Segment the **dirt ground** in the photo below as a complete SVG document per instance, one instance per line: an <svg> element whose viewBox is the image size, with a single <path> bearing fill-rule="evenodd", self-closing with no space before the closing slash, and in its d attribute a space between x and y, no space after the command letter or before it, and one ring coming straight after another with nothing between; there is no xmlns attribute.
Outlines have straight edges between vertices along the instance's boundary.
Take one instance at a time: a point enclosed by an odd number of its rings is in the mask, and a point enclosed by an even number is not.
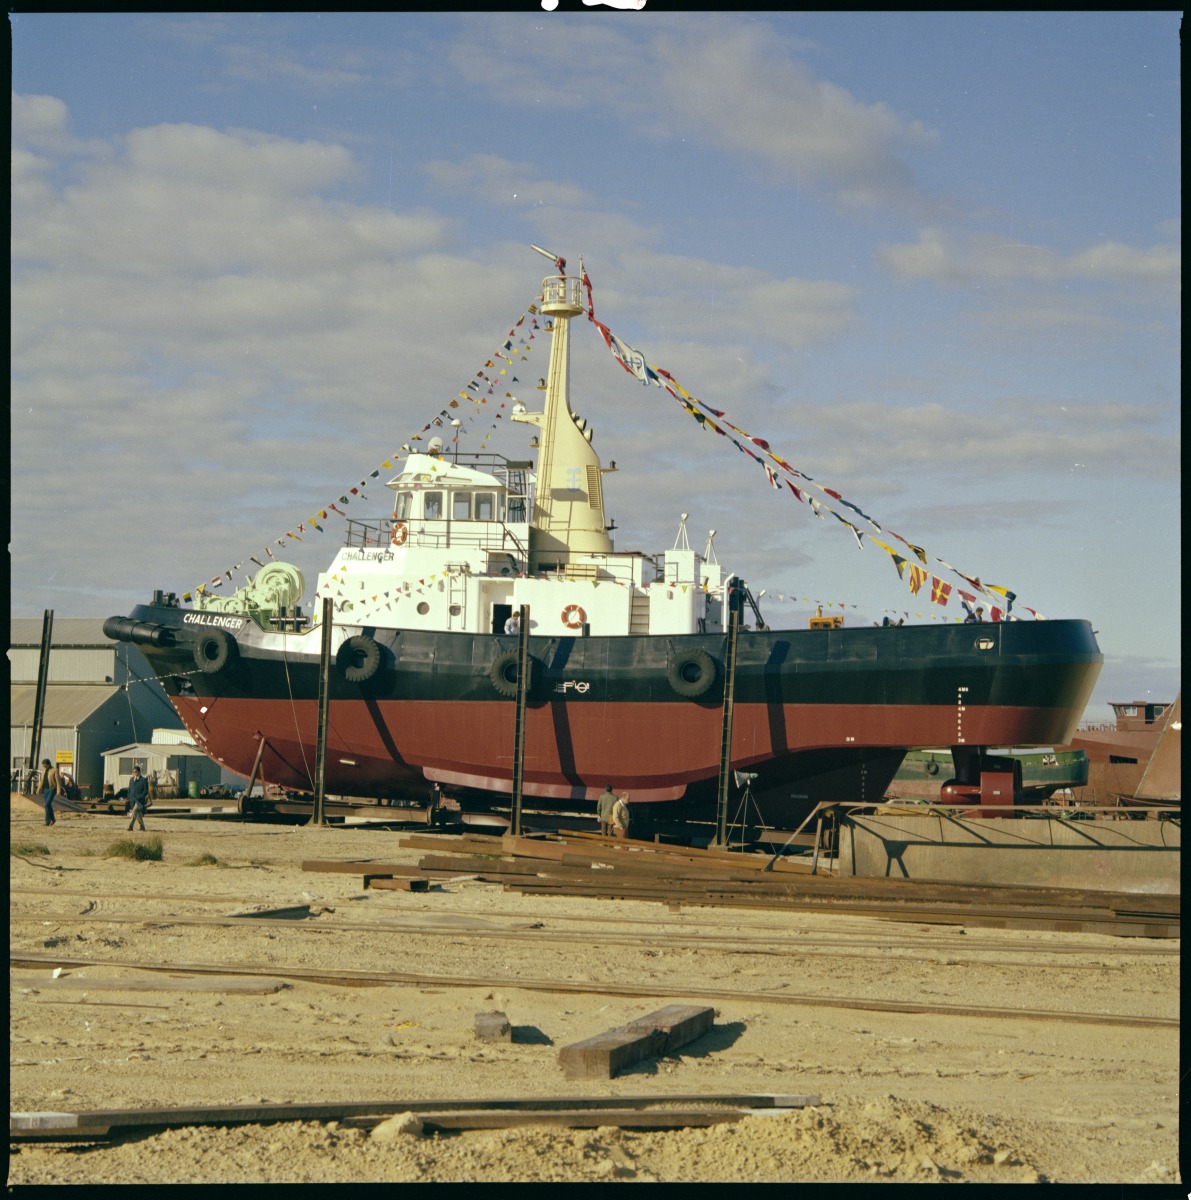
<svg viewBox="0 0 1191 1200"><path fill-rule="evenodd" d="M1140 1183L1174 1185L1178 1182L1178 1029L1029 1018L891 1013L825 1004L843 998L1165 1018L1179 1016L1179 943L1092 935L949 928L831 915L733 909L672 911L647 902L525 897L476 880L447 880L425 894L363 889L354 875L302 872L303 859L360 857L415 863L424 851L398 848L401 833L369 826L295 827L148 815L149 833L165 843L161 862L106 856L110 845L129 836L121 817L66 813L48 830L34 804L15 800L11 808L10 941L13 953L134 962L264 965L285 981L287 969L400 971L431 977L417 984L362 987L290 979L274 994L181 990L182 976L113 966L11 969L11 1112L258 1103L751 1093L817 1094L818 1105L748 1117L735 1124L657 1132L539 1127L443 1134L350 1128L334 1121L130 1132L101 1142L10 1143L9 1184L427 1182L498 1181ZM559 1048L678 1002L715 1004L714 1030L690 1046L606 1081L567 1081L558 1065ZM264 906L309 904L310 916L283 922L182 923ZM475 1035L475 1014L503 1010L514 1028L513 1042L482 1042ZM657 996L623 997L605 990L615 982L658 988ZM525 987L531 979L590 985L588 990L556 992Z"/></svg>

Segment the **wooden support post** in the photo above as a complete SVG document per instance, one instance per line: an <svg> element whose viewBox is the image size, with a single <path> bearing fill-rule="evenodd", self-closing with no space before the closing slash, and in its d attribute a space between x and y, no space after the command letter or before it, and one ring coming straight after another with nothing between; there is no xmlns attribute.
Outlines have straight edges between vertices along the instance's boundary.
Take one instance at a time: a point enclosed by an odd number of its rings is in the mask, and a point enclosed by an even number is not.
<svg viewBox="0 0 1191 1200"><path fill-rule="evenodd" d="M520 624L518 646L517 687L515 706L511 831L516 837L522 834L521 816L522 806L524 751L524 735L526 704L529 682L528 673L529 657L528 650L530 606L522 604L519 611Z"/></svg>
<svg viewBox="0 0 1191 1200"><path fill-rule="evenodd" d="M263 759L263 755L268 741L258 733L260 742L246 788L239 798L237 804L238 812L241 817L245 816L248 809L252 791L257 781ZM264 788L262 783L262 793Z"/></svg>
<svg viewBox="0 0 1191 1200"><path fill-rule="evenodd" d="M39 758L52 643L53 610L46 609L44 613L32 728L28 764L31 773L40 769Z"/></svg>
<svg viewBox="0 0 1191 1200"><path fill-rule="evenodd" d="M699 1038L713 1026L714 1008L690 1005L670 1005L626 1025L563 1048L559 1051L559 1061L567 1078L610 1078L638 1061L668 1053Z"/></svg>
<svg viewBox="0 0 1191 1200"><path fill-rule="evenodd" d="M323 599L321 651L318 702L315 796L313 823L321 826L327 824L325 808L326 745L327 737L330 681L331 647L333 620L333 601L329 596Z"/></svg>
<svg viewBox="0 0 1191 1200"><path fill-rule="evenodd" d="M725 668L721 749L717 801L717 831L714 845L726 847L728 843L727 826L729 783L731 772L731 746L734 711L734 682L740 614L735 607L730 612Z"/></svg>

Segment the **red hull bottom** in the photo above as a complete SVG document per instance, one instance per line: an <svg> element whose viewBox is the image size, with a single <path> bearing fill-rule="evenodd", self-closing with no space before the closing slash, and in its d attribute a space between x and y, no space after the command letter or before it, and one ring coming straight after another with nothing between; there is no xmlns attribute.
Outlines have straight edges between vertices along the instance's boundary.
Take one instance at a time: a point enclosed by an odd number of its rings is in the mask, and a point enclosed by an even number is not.
<svg viewBox="0 0 1191 1200"><path fill-rule="evenodd" d="M718 775L722 716L718 706L630 703L588 705L560 700L526 710L524 792L556 808L562 801L593 801L606 784L629 791L636 801L672 801ZM862 761L866 751L899 751L916 746L1049 744L1065 734L1072 715L1065 709L984 706L788 705L738 704L734 716L731 761L733 769L760 772L764 789L798 783L811 759L815 770ZM508 794L513 774L513 705L505 701L458 702L349 700L333 703L329 717L325 787L330 794L423 799L430 782ZM317 702L174 697L184 723L212 758L241 775L249 775L264 738L261 774L266 781L299 791L314 790ZM868 795L817 797L795 786L790 794L800 799L870 799Z"/></svg>

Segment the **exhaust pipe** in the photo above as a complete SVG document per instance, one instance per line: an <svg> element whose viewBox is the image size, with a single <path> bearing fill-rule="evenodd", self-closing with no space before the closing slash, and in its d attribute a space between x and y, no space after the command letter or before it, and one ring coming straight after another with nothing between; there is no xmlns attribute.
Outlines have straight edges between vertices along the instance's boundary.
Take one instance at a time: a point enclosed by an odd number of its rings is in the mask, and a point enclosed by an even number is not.
<svg viewBox="0 0 1191 1200"><path fill-rule="evenodd" d="M176 638L173 630L165 626L148 622L139 622L127 617L113 616L104 621L103 632L107 638L139 644L147 644L157 646L171 646L176 644Z"/></svg>

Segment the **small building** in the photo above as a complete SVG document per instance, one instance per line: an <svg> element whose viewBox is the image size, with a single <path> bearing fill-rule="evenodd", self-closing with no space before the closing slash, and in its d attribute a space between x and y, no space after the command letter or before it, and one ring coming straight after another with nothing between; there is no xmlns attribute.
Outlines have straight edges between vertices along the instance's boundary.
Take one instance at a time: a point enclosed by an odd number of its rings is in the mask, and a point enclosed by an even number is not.
<svg viewBox="0 0 1191 1200"><path fill-rule="evenodd" d="M110 640L102 633L103 619L55 618L53 624L39 758L49 760L74 777L84 796L99 798L104 780L103 752L151 736L155 727L182 729L181 721L137 646ZM29 763L43 623L41 618L10 618L10 770L13 788L19 786L35 763Z"/></svg>
<svg viewBox="0 0 1191 1200"><path fill-rule="evenodd" d="M1069 748L1084 750L1089 760L1088 786L1082 798L1086 804L1115 805L1119 796L1134 796L1169 718L1173 702L1111 702L1115 724L1095 724L1078 728L1072 736Z"/></svg>
<svg viewBox="0 0 1191 1200"><path fill-rule="evenodd" d="M127 787L134 766L139 766L142 774L149 782L152 795L165 799L196 794L202 789L221 785L221 767L204 754L185 733L180 738L174 730L154 731L153 741L133 743L103 751L104 768L103 779L105 793L108 787L116 794Z"/></svg>

